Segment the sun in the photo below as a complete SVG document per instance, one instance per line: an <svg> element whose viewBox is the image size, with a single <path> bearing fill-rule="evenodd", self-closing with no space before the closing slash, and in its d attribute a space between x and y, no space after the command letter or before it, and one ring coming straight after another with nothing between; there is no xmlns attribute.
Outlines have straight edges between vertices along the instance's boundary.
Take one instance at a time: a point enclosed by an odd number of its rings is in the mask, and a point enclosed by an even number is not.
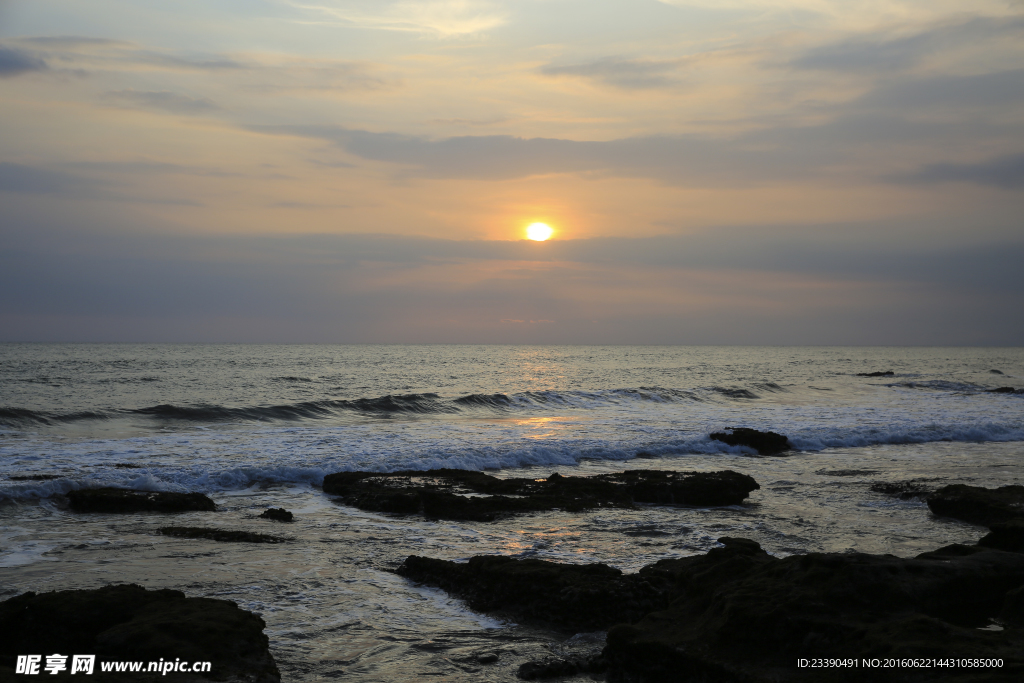
<svg viewBox="0 0 1024 683"><path fill-rule="evenodd" d="M552 235L554 231L551 227L544 223L537 222L528 226L526 230L528 239L536 241L544 241L549 239Z"/></svg>

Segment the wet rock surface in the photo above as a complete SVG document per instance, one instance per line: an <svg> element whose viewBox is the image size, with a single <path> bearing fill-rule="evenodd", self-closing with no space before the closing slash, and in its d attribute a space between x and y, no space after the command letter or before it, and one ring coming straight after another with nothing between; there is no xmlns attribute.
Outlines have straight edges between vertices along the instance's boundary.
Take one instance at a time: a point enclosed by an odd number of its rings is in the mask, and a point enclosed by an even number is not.
<svg viewBox="0 0 1024 683"><path fill-rule="evenodd" d="M575 631L604 630L615 623L638 619L659 606L666 587L639 580L637 575L625 575L619 570L604 564L572 565L534 559L517 559L504 556L475 556L466 563L461 563L411 555L395 572L416 582L437 586L466 601L472 609L506 616L519 620Z"/></svg>
<svg viewBox="0 0 1024 683"><path fill-rule="evenodd" d="M136 585L116 585L93 590L70 590L38 594L28 592L0 603L0 631L6 635L0 641L0 680L69 679L83 678L95 681L197 681L212 680L257 683L279 683L280 675L269 649L262 619L227 600L187 597L178 590L148 590ZM96 654L96 662L93 675L63 673L54 676L44 671L38 676L15 676L16 655L39 654L44 657L55 653L68 655L79 654ZM104 661L173 661L177 658L187 662L211 661L211 671L206 674L102 673L100 663Z"/></svg>
<svg viewBox="0 0 1024 683"><path fill-rule="evenodd" d="M223 542L272 543L280 543L287 542L291 539L271 535L245 531L220 529L205 527L168 526L159 528L161 534L169 536L194 539L199 538Z"/></svg>
<svg viewBox="0 0 1024 683"><path fill-rule="evenodd" d="M108 487L103 488L74 490L67 493L71 509L78 512L129 513L148 511L161 512L212 511L216 510L216 506L211 498L199 493L154 492Z"/></svg>
<svg viewBox="0 0 1024 683"><path fill-rule="evenodd" d="M972 523L989 526L995 524L1017 520L1024 520L1024 486L1012 485L991 489L960 484L942 487L926 498L929 508L937 515L951 517Z"/></svg>
<svg viewBox="0 0 1024 683"><path fill-rule="evenodd" d="M710 438L720 441L732 446L744 446L754 449L761 455L778 455L793 448L786 436L770 431L764 432L748 428L731 428L726 432L710 433Z"/></svg>
<svg viewBox="0 0 1024 683"><path fill-rule="evenodd" d="M1016 681L1024 674L1024 629L1018 627L1024 617L1024 555L986 547L954 545L908 559L852 553L799 555L780 559L767 555L754 540L722 537L723 546L704 555L662 560L628 576L604 565L568 565L503 557L475 557L463 564L410 556L398 573L440 587L466 600L474 608L566 628L610 627L602 659L610 681L748 681L889 680ZM796 667L798 658L853 658L1002 658L1003 666L997 669L895 669L868 672L857 670L824 672Z"/></svg>
<svg viewBox="0 0 1024 683"><path fill-rule="evenodd" d="M1024 553L1024 518L1012 521L992 524L989 533L978 541L978 546L993 548L1010 552L1019 552Z"/></svg>
<svg viewBox="0 0 1024 683"><path fill-rule="evenodd" d="M651 470L638 470L588 477L565 477L555 472L546 479L500 479L481 472L446 469L424 471L405 471L385 474L373 472L344 472L325 476L323 486L324 492L340 496L340 502L368 511L408 514L422 514L429 518L461 520L491 521L514 514L556 509L579 511L601 508L629 508L638 503L672 505L717 506L740 504L754 490L760 488L753 478L730 470L715 472L674 472Z"/></svg>
<svg viewBox="0 0 1024 683"><path fill-rule="evenodd" d="M269 508L260 515L260 518L283 522L292 522L294 518L293 513L283 508Z"/></svg>

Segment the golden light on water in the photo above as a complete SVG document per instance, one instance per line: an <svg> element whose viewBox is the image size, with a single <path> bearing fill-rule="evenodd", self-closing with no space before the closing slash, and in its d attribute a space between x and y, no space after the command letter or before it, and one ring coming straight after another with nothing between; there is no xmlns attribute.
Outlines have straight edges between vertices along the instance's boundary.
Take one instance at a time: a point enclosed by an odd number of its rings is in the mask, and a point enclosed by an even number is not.
<svg viewBox="0 0 1024 683"><path fill-rule="evenodd" d="M550 238L554 232L552 228L544 223L538 222L530 225L526 229L528 239L536 241L544 241Z"/></svg>

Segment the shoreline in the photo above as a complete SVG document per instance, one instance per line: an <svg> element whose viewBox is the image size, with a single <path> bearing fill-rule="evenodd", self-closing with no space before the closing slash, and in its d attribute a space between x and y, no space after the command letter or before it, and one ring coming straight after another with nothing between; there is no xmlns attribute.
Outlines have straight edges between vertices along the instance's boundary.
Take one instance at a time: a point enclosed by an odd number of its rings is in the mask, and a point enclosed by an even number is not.
<svg viewBox="0 0 1024 683"><path fill-rule="evenodd" d="M761 487L745 505L722 508L662 508L647 505L635 510L580 513L549 512L493 523L445 523L365 512L336 505L315 488L273 485L213 495L221 511L213 513L181 513L173 518L145 513L123 517L102 515L85 518L46 502L0 509L34 538L36 562L0 569L7 587L37 590L98 587L110 582L139 582L149 588L173 588L192 596L223 597L264 616L273 651L286 680L324 681L340 668L351 680L375 680L386 673L396 680L417 677L415 669L458 672L481 664L446 662L444 654L509 647L538 661L562 650L565 636L471 612L463 603L435 589L414 586L390 573L410 554L460 559L487 552L581 564L606 561L630 573L663 557L697 556L707 552L721 535L755 534L760 543L779 558L808 551L807 544L832 543L839 552L844 539L856 540L865 550L908 556L955 542L974 543L985 533L981 526L933 518L922 503L869 492L870 483L886 479L886 472L926 473L944 449L961 453L956 474L995 485L1013 480L1010 466L1024 451L1023 444L948 444L848 450L775 459L727 458L634 460L624 467L693 469L702 462L749 472L757 465ZM296 542L268 546L158 536L155 529L168 525L207 526L295 536ZM588 461L570 471L574 474L597 474L623 470L624 462ZM258 518L267 507L283 507L295 514L295 523L285 525ZM547 466L498 472L501 477L550 475ZM989 461L968 467L971 452L986 453ZM503 664L491 670L497 680L513 671Z"/></svg>

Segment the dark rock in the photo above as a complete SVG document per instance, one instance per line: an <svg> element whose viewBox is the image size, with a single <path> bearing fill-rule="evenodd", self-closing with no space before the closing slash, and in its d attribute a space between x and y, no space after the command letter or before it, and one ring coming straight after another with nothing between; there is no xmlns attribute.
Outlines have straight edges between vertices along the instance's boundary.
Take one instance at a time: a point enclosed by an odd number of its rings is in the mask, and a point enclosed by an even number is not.
<svg viewBox="0 0 1024 683"><path fill-rule="evenodd" d="M1009 522L995 523L990 526L990 533L979 540L977 545L1012 552L1024 552L1024 519L1018 519Z"/></svg>
<svg viewBox="0 0 1024 683"><path fill-rule="evenodd" d="M927 503L932 512L938 515L950 517L977 524L988 525L1020 519L1024 519L1024 485L1011 485L993 489L957 484L940 488L927 498Z"/></svg>
<svg viewBox="0 0 1024 683"><path fill-rule="evenodd" d="M74 490L66 493L72 510L85 512L127 513L145 511L165 512L204 511L212 511L217 508L211 499L199 493L152 492L108 487L103 488Z"/></svg>
<svg viewBox="0 0 1024 683"><path fill-rule="evenodd" d="M873 377L894 376L894 371L878 371L867 373L857 373L856 376L865 377Z"/></svg>
<svg viewBox="0 0 1024 683"><path fill-rule="evenodd" d="M987 390L986 389L987 393L997 393L1014 394L1017 390L1013 387L1006 386L993 389Z"/></svg>
<svg viewBox="0 0 1024 683"><path fill-rule="evenodd" d="M916 498L922 498L929 495L933 490L916 481L911 480L899 482L879 482L871 485L870 490L874 492L894 496L902 500L908 500Z"/></svg>
<svg viewBox="0 0 1024 683"><path fill-rule="evenodd" d="M710 680L773 680L772 669L783 680L816 680L812 674L794 669L797 658L849 658L854 651L872 657L942 657L951 652L973 652L970 656L1004 658L1005 665L990 680L1014 680L1024 669L1024 632L991 632L978 630L1004 609L1009 593L1021 584L1024 557L983 548L966 554L946 553L927 554L912 559L856 554L812 554L778 559L767 556L749 541L742 545L735 541L700 558L668 559L641 570L641 575L657 570L674 576L681 593L666 609L647 615L636 623L610 629L605 654L613 670L629 671L635 680L659 680L666 671L690 670ZM892 681L914 680L918 672L893 672ZM960 671L942 680L954 680L970 672Z"/></svg>
<svg viewBox="0 0 1024 683"><path fill-rule="evenodd" d="M989 373L990 372L992 374L1002 375L1005 374L1001 371L997 369L990 369Z"/></svg>
<svg viewBox="0 0 1024 683"><path fill-rule="evenodd" d="M345 472L327 475L323 483L324 492L341 496L341 502L364 510L405 514L423 513L427 518L491 521L514 514L559 509L575 512L598 508L629 508L638 503L709 506L739 505L758 485L751 477L728 470L708 473L638 470L588 477L567 477L554 472L546 480L524 479L500 479L480 472L446 469L425 471L405 471L385 474L372 472Z"/></svg>
<svg viewBox="0 0 1024 683"><path fill-rule="evenodd" d="M730 428L729 432L718 432L710 434L710 438L720 441L732 446L746 446L754 449L761 455L776 455L792 449L787 437L774 432L763 432L748 428Z"/></svg>
<svg viewBox="0 0 1024 683"><path fill-rule="evenodd" d="M1006 594L999 618L1005 622L1019 626L1024 626L1024 584Z"/></svg>
<svg viewBox="0 0 1024 683"><path fill-rule="evenodd" d="M160 528L160 533L164 535L185 538L199 538L223 542L274 543L289 542L287 538L245 531L236 531L202 527L169 526Z"/></svg>
<svg viewBox="0 0 1024 683"><path fill-rule="evenodd" d="M0 603L0 632L6 634L0 641L0 680L16 680L13 672L18 654L96 654L95 674L86 676L86 680L127 682L147 680L200 681L209 679L261 683L279 683L280 675L269 649L262 619L226 600L203 598L186 598L182 592L173 590L148 590L136 585L116 585L93 590L71 590L38 594L28 592ZM157 661L163 658L213 662L211 671L203 677L195 674L103 674L100 670L100 661Z"/></svg>
<svg viewBox="0 0 1024 683"><path fill-rule="evenodd" d="M48 474L32 474L28 475L14 475L9 477L10 480L17 481L43 481L52 480L60 478L60 475Z"/></svg>
<svg viewBox="0 0 1024 683"><path fill-rule="evenodd" d="M260 515L260 518L269 519L282 522L293 522L293 513L283 508L269 508Z"/></svg>
<svg viewBox="0 0 1024 683"><path fill-rule="evenodd" d="M398 574L415 581L439 587L466 601L473 610L509 615L519 620L552 625L576 631L602 630L620 621L637 619L661 605L664 590L651 583L637 580L636 576L624 576L621 571L603 564L573 565L534 559L516 559L504 556L475 556L465 564L411 555L397 570Z"/></svg>
<svg viewBox="0 0 1024 683"><path fill-rule="evenodd" d="M481 664L491 664L499 660L499 654L492 652L487 653L481 653L476 657L476 661Z"/></svg>
<svg viewBox="0 0 1024 683"><path fill-rule="evenodd" d="M798 658L918 658L963 656L1004 659L1003 668L982 672L969 669L942 671L941 681L1017 681L1024 671L1024 629L979 630L997 617L1008 622L1021 619L1024 608L1024 555L976 546L952 546L911 559L850 553L771 557L750 539L721 538L723 546L704 555L662 560L628 576L602 565L579 566L501 557L474 557L467 565L410 556L399 572L467 598L472 608L502 613L561 628L603 628L611 623L603 656L609 668L609 680L641 682L668 681L758 681L879 680L859 670L846 678L833 678L795 666ZM909 669L885 672L890 681L940 680ZM543 663L525 671L533 676L544 671Z"/></svg>

